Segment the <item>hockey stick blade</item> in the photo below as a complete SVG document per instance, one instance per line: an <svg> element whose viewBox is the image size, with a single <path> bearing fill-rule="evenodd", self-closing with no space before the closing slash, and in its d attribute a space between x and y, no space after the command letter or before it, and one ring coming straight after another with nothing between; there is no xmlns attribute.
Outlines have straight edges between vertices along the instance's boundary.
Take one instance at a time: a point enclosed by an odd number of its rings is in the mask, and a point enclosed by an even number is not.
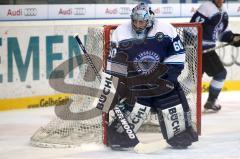
<svg viewBox="0 0 240 159"><path fill-rule="evenodd" d="M155 153L160 151L168 147L168 145L165 141L161 140L160 141L148 143L143 143L139 142L133 149L136 153L142 154ZM161 142L162 141L164 142Z"/></svg>

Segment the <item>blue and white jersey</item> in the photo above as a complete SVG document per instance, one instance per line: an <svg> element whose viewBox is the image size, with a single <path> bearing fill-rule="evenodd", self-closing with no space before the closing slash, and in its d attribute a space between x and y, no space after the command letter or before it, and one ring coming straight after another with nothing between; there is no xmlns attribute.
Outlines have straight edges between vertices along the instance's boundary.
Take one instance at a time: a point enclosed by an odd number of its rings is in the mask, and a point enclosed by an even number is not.
<svg viewBox="0 0 240 159"><path fill-rule="evenodd" d="M211 1L210 1L203 3L196 11L191 19L191 22L198 22L202 23L203 29L203 49L206 49L214 47L217 40L224 42L230 42L233 33L227 29L228 25L228 14L226 9L223 4L222 8L217 8L215 4Z"/></svg>
<svg viewBox="0 0 240 159"><path fill-rule="evenodd" d="M138 62L140 63L146 61L159 62L164 64L173 65L181 69L183 68L185 60L185 50L175 28L171 24L167 23L157 20L155 20L153 26L149 32L146 38L143 40L136 39L136 37L132 28L131 21L128 22L121 25L113 32L111 41L114 47L111 49L110 53L113 57L115 53L123 52L128 55L128 61ZM143 64L139 64L136 68L139 72L147 74L148 71L154 71L149 69L156 68L153 66L147 66ZM122 68L120 65L114 68ZM111 61L111 55L109 60Z"/></svg>

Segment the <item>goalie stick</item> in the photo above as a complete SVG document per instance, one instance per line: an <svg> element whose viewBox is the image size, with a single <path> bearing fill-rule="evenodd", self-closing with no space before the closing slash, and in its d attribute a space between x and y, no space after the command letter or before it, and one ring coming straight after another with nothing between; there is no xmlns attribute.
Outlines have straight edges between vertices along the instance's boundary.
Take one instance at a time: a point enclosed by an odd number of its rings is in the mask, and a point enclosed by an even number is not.
<svg viewBox="0 0 240 159"><path fill-rule="evenodd" d="M124 132L128 134L130 140L134 140L132 141L136 143L135 144L133 150L137 153L152 153L160 150L167 147L167 143L165 142L161 144L160 141L158 142L145 143L141 143L138 139L135 133L129 125L129 124L127 121L127 120L119 108L115 107L114 109L113 107L113 111L117 117L122 126L124 130ZM78 35L79 34L75 34L74 37L83 51L84 55L89 63L99 81L101 81L101 77L96 68L92 60L88 54L81 40Z"/></svg>

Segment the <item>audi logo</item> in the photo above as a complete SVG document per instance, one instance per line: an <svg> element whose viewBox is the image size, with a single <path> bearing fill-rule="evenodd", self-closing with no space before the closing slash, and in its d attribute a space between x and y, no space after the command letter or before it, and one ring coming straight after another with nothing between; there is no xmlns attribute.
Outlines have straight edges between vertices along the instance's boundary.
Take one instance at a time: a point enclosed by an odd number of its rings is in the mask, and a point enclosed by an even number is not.
<svg viewBox="0 0 240 159"><path fill-rule="evenodd" d="M171 14L173 12L173 8L171 7L162 7L161 10L162 10L162 14Z"/></svg>
<svg viewBox="0 0 240 159"><path fill-rule="evenodd" d="M235 63L238 66L240 66L240 49L238 48L233 47L229 47L227 48L223 48L218 51L218 53L219 57L222 62L224 66L229 67L234 65Z"/></svg>
<svg viewBox="0 0 240 159"><path fill-rule="evenodd" d="M85 15L86 13L86 8L74 8L74 15Z"/></svg>
<svg viewBox="0 0 240 159"><path fill-rule="evenodd" d="M37 9L35 8L25 8L24 11L24 16L36 16L37 14Z"/></svg>
<svg viewBox="0 0 240 159"><path fill-rule="evenodd" d="M121 7L119 13L122 14L127 15L131 13L131 9L128 7Z"/></svg>

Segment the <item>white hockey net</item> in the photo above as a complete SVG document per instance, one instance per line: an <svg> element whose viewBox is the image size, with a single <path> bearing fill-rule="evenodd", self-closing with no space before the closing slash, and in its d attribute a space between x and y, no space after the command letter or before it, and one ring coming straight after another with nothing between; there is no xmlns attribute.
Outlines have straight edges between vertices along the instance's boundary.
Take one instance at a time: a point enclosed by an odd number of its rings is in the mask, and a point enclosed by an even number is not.
<svg viewBox="0 0 240 159"><path fill-rule="evenodd" d="M106 144L107 135L105 130L106 122L102 117L102 115L86 120L71 120L71 114L66 114L69 112L63 111L61 113L65 116L69 116L69 120L65 120L57 117L51 121L46 126L39 128L31 138L31 144L40 147L66 147L79 146L84 143L102 143ZM185 24L174 24L175 27L182 40L187 52L186 55L186 60L185 67L179 78L179 80L187 97L190 106L192 111L192 115L193 123L200 134L201 126L201 120L200 116L201 112L201 57L199 52L201 51L201 36L201 26L197 24L191 24L187 23ZM106 26L104 27L92 27L88 29L86 45L86 48L89 54L95 54L103 60L103 68L105 67L106 57L108 56L109 44L111 33L117 26ZM70 98L74 101L70 104L71 111L75 113L87 111L96 106L93 103L95 98L93 97L81 95L74 95ZM77 85L81 84L93 88L99 88L100 82L96 79L95 81L87 82L83 78L87 73L86 66L80 68L79 77L72 82ZM149 125L156 125L156 122L152 123L149 119L142 130L147 131L151 128Z"/></svg>

